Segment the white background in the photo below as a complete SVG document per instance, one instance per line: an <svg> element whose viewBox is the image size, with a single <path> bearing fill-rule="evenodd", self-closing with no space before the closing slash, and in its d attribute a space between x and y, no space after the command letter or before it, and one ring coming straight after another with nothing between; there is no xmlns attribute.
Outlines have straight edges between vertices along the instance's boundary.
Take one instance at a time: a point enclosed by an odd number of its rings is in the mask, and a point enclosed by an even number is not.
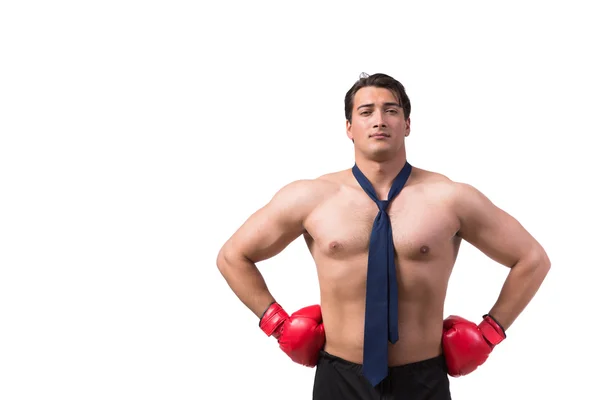
<svg viewBox="0 0 600 400"><path fill-rule="evenodd" d="M149 1L57 2L3 2L0 13L0 399L170 399L310 399L314 370L294 364L258 328L258 321L233 295L215 266L217 251L231 233L285 183L353 166L353 149L344 132L343 96L361 72L390 74L404 83L413 105L412 132L407 144L409 162L474 185L521 222L545 247L554 265L540 291L484 366L469 376L450 380L455 399L591 398L597 384L599 195L595 193L600 167L595 141L599 133L598 23L590 1L418 2L345 2L331 7L330 3ZM478 320L494 303L507 271L464 243L450 285L445 311ZM273 293L289 312L319 300L315 268L301 240L276 257L259 265Z"/></svg>

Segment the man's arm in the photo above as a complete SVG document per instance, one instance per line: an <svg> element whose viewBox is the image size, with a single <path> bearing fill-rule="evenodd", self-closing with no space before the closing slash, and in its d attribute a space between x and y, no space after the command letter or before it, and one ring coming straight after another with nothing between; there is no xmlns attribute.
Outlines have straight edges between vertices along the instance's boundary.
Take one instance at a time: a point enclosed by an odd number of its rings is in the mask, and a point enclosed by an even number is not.
<svg viewBox="0 0 600 400"><path fill-rule="evenodd" d="M462 183L456 183L456 208L460 223L458 235L473 245L495 261L511 269L500 292L498 299L489 312L505 330L512 324L533 298L548 273L551 263L545 251L541 245L516 219L495 205L479 191L470 185Z"/></svg>
<svg viewBox="0 0 600 400"><path fill-rule="evenodd" d="M304 232L304 220L313 208L319 197L314 188L314 181L301 180L290 183L277 192L273 197L270 202L250 216L244 223L226 242L218 253L217 262L218 268L232 290L237 296L256 316L260 318L269 305L275 301L256 265L260 261L273 257L279 253Z"/></svg>

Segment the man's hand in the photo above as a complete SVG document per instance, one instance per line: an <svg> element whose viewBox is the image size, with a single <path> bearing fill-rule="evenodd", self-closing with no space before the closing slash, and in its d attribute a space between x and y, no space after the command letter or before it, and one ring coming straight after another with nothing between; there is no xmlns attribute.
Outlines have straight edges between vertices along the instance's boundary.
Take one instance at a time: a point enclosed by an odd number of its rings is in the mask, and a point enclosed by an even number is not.
<svg viewBox="0 0 600 400"><path fill-rule="evenodd" d="M443 327L443 349L449 375L454 377L467 375L472 372L486 361L493 348L506 338L504 330L490 315L483 315L483 320L478 326L471 322L461 317L453 315L444 320Z"/></svg>
<svg viewBox="0 0 600 400"><path fill-rule="evenodd" d="M295 362L310 367L314 367L317 363L319 355L319 351L323 348L325 340L324 328L322 322L321 310L319 305L308 306L297 311L289 316L278 303L274 302L267 309L261 318L259 324L260 328L269 336L275 337L278 341L280 348Z"/></svg>

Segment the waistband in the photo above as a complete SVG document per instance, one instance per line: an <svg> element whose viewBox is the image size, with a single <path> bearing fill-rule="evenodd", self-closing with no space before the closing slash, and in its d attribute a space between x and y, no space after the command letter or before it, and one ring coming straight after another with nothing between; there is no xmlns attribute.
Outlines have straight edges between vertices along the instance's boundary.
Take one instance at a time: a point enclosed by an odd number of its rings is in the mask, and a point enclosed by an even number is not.
<svg viewBox="0 0 600 400"><path fill-rule="evenodd" d="M411 372L438 367L446 368L445 355L441 354L438 356L402 365L387 367L390 372L404 373L402 372ZM355 363L329 353L321 349L320 354L320 360L327 362L334 363L337 365L356 371L362 371L362 364Z"/></svg>

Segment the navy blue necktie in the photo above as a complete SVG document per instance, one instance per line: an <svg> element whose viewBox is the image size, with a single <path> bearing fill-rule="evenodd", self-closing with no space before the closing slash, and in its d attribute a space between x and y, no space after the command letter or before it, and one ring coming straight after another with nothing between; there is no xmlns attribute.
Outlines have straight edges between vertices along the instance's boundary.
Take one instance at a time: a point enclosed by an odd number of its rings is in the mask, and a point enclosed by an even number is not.
<svg viewBox="0 0 600 400"><path fill-rule="evenodd" d="M355 164L352 170L355 177L362 188L377 205L379 210L373 224L369 247L366 293L366 303L363 366L363 374L374 387L388 375L388 341L395 344L398 339L398 291L395 264L395 254L390 220L387 210L389 203L400 193L412 171L412 167L407 161L393 182L387 200L379 200L373 186Z"/></svg>

